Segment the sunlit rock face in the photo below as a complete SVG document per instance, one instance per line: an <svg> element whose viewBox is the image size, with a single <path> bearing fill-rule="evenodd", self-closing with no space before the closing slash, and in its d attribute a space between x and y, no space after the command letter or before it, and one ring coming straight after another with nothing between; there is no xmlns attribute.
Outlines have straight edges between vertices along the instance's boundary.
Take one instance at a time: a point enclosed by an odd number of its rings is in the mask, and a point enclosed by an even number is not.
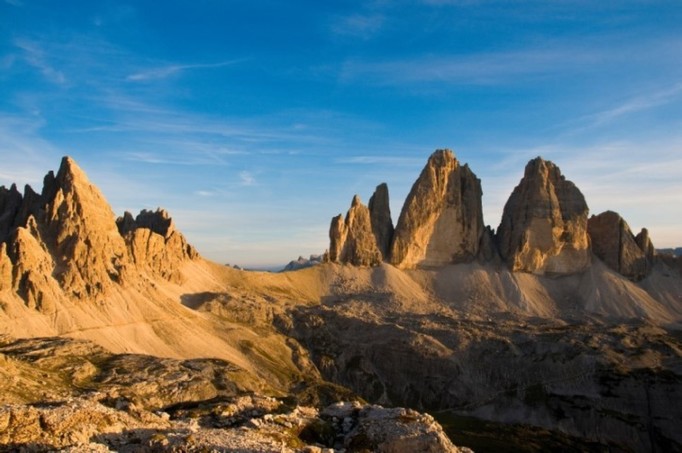
<svg viewBox="0 0 682 453"><path fill-rule="evenodd" d="M532 160L527 164L523 178L513 191L504 208L502 220L497 233L497 240L500 254L512 271L520 271L538 274L560 275L581 272L589 266L591 261L590 243L587 228L588 207L580 190L570 181L566 180L556 165L539 157Z"/></svg>
<svg viewBox="0 0 682 453"><path fill-rule="evenodd" d="M329 259L333 262L352 264L358 266L376 266L382 262L382 255L378 247L372 228L371 218L369 209L361 202L357 194L353 199L349 210L344 220L341 215L333 218L330 227L330 242Z"/></svg>
<svg viewBox="0 0 682 453"><path fill-rule="evenodd" d="M165 211L144 211L135 219L128 213L117 221L111 208L99 189L89 181L86 175L73 159L64 156L57 174L50 172L45 176L41 193L37 193L28 185L21 195L13 184L9 189L0 186L0 290L8 289L17 294L29 307L45 312L52 311L56 301L63 299L99 301L107 295L110 289L125 287L143 273L177 282L181 280L180 268L185 260L197 258L197 253L174 227L172 220Z"/></svg>
<svg viewBox="0 0 682 453"><path fill-rule="evenodd" d="M466 165L461 165L450 150L438 150L432 154L408 195L396 226L390 255L391 263L400 268L433 267L472 260L478 255L481 240L484 230L481 201L482 193L480 181Z"/></svg>

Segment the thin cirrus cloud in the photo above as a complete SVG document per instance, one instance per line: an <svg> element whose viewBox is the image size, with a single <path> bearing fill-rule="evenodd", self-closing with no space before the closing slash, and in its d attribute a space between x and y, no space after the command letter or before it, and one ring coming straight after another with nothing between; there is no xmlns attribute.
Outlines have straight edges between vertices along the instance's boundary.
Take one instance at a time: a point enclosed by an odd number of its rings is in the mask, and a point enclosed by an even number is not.
<svg viewBox="0 0 682 453"><path fill-rule="evenodd" d="M612 121L622 116L658 107L672 102L678 99L682 94L682 83L678 83L664 89L649 93L645 95L640 95L627 100L621 104L606 110L597 113L587 118L593 120L593 125L601 125Z"/></svg>
<svg viewBox="0 0 682 453"><path fill-rule="evenodd" d="M365 79L377 84L386 85L398 85L406 83L442 82L458 84L492 84L510 81L509 77L529 76L555 72L576 64L578 59L582 63L597 60L593 54L540 49L536 50L517 51L463 55L418 56L414 58L382 61L350 60L343 63L340 80L349 82L361 79Z"/></svg>
<svg viewBox="0 0 682 453"><path fill-rule="evenodd" d="M256 180L252 173L247 171L241 171L239 174L240 179L242 187L243 186L253 186L256 184Z"/></svg>
<svg viewBox="0 0 682 453"><path fill-rule="evenodd" d="M139 82L164 79L171 76L190 70L201 69L209 69L220 68L236 64L245 60L243 59L235 59L216 63L198 64L186 64L182 65L178 64L164 66L134 73L127 76L125 80Z"/></svg>
<svg viewBox="0 0 682 453"><path fill-rule="evenodd" d="M383 27L385 20L384 16L379 14L372 14L368 15L362 14L355 14L336 18L331 25L331 30L334 35L357 38L368 39L378 33Z"/></svg>
<svg viewBox="0 0 682 453"><path fill-rule="evenodd" d="M63 85L67 82L65 75L60 71L56 69L48 62L45 51L42 48L38 43L27 39L20 38L15 40L14 44L22 51L23 60L29 65L39 70L46 79L51 82L59 85Z"/></svg>

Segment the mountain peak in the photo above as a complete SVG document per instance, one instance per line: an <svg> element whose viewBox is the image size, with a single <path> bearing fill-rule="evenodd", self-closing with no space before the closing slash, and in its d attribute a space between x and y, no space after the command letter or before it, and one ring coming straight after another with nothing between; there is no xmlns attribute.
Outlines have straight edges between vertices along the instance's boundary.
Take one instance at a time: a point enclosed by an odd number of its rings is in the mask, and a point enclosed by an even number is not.
<svg viewBox="0 0 682 453"><path fill-rule="evenodd" d="M482 213L482 193L480 181L467 167L461 167L450 149L438 149L430 156L426 165L415 182L403 206L395 231L390 255L392 264L403 268L440 266L460 262L469 261L478 255L479 245L484 228Z"/></svg>
<svg viewBox="0 0 682 453"><path fill-rule="evenodd" d="M502 220L498 230L498 243L502 257L507 261L511 269L541 274L568 274L584 270L590 263L590 243L587 231L588 207L581 192L573 183L565 179L557 165L540 157L536 157L528 162L525 169L524 176L513 191L504 208Z"/></svg>

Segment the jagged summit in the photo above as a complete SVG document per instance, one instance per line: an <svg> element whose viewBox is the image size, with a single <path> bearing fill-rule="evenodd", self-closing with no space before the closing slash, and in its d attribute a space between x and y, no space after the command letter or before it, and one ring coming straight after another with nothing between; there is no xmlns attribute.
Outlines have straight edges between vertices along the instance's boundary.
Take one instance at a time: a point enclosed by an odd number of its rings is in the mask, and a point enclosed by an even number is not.
<svg viewBox="0 0 682 453"><path fill-rule="evenodd" d="M333 218L330 228L330 238L331 242L329 254L329 261L347 263L359 266L374 266L380 264L382 260L382 255L378 247L372 228L370 211L361 201L358 195L354 195L349 209L344 220L341 214Z"/></svg>
<svg viewBox="0 0 682 453"><path fill-rule="evenodd" d="M481 205L482 193L480 181L466 164L462 166L450 149L438 149L431 155L408 195L395 228L392 224L388 200L387 184L378 185L366 209L356 194L345 219L340 214L331 222L329 259L333 262L370 265L388 262L399 268L435 268L477 259L482 262L498 262L501 258L511 271L557 276L584 272L591 266L593 244L596 257L604 261L612 268L630 279L639 280L648 274L654 260L654 248L647 230L643 229L636 237L618 225L625 222L616 214L601 215L592 221L588 231L588 206L583 195L574 183L566 179L557 165L540 157L532 158L526 165L523 176L505 204L501 222L496 232L484 225ZM619 253L634 256L638 258L617 257ZM638 262L637 269L632 268L634 260Z"/></svg>
<svg viewBox="0 0 682 453"><path fill-rule="evenodd" d="M471 260L477 256L484 227L481 202L482 196L480 181L467 165L460 165L451 150L442 149L434 151L411 190L404 204L396 227L391 250L391 262L399 268L412 268L418 266L438 266Z"/></svg>
<svg viewBox="0 0 682 453"><path fill-rule="evenodd" d="M590 264L590 242L587 233L588 207L580 190L563 176L559 168L553 163L538 157L527 163L523 178L513 191L504 208L502 219L497 232L497 239L500 253L512 270L544 274L569 274L585 270Z"/></svg>
<svg viewBox="0 0 682 453"><path fill-rule="evenodd" d="M373 248L375 243L381 256L379 260L364 260L365 264L375 265L387 260L399 268L430 267L469 261L478 257L484 235L484 228L481 203L482 192L480 182L466 164L461 166L451 150L443 149L433 153L408 195L395 228L392 224L388 198L388 188L386 184L378 185L369 203L371 231L372 240L365 241ZM341 253L339 248L347 228L342 226L341 216L333 218L330 230L330 261L353 263L352 259ZM358 207L359 199L354 197L351 209ZM377 256L372 249L371 256Z"/></svg>
<svg viewBox="0 0 682 453"><path fill-rule="evenodd" d="M114 213L99 189L90 182L85 173L72 158L64 156L56 175L51 170L45 177L40 195L27 185L22 196L14 184L10 189L0 188L0 241L5 244L6 259L0 256L5 266L10 268L10 279L5 275L0 284L0 289L10 288L29 305L40 309L49 310L50 302L63 297L75 299L97 299L105 295L112 287L124 285L141 271L156 273L167 279L179 279L177 268L182 260L197 257L196 253L179 233L174 231L170 218L164 210L154 213L143 211L133 228L142 232L124 236L116 222ZM143 234L160 236L165 251L140 253L139 241ZM154 241L148 238L143 249L154 249Z"/></svg>

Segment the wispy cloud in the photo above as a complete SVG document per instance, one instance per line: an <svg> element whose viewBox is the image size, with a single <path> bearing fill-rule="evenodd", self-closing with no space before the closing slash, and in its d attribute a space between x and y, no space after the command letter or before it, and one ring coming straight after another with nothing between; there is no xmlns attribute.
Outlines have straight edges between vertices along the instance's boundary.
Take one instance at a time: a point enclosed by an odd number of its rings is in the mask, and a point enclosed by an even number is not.
<svg viewBox="0 0 682 453"><path fill-rule="evenodd" d="M246 186L254 186L256 183L255 177L253 176L251 172L245 171L241 171L239 174L241 185Z"/></svg>
<svg viewBox="0 0 682 453"><path fill-rule="evenodd" d="M331 31L336 35L353 37L355 38L368 39L380 31L385 21L384 15L379 14L355 14L336 18L331 27Z"/></svg>
<svg viewBox="0 0 682 453"><path fill-rule="evenodd" d="M131 74L126 77L126 80L133 81L145 81L163 79L188 70L201 69L211 69L229 66L243 61L243 59L238 59L215 63L201 64L181 64L169 65L138 72Z"/></svg>
<svg viewBox="0 0 682 453"><path fill-rule="evenodd" d="M124 154L124 159L130 161L148 164L174 165L185 166L212 165L226 165L226 163L215 156L203 154L182 153L181 156L170 155L167 153L162 155L157 153L147 152L132 152Z"/></svg>
<svg viewBox="0 0 682 453"><path fill-rule="evenodd" d="M654 108L674 101L682 96L682 83L678 83L670 87L643 95L639 95L625 101L621 104L589 116L587 118L594 125L598 126L612 121L622 116Z"/></svg>
<svg viewBox="0 0 682 453"><path fill-rule="evenodd" d="M367 155L363 156L355 156L335 159L334 163L341 164L374 165L376 164L389 165L398 165L417 166L423 163L423 159L419 158L373 155Z"/></svg>
<svg viewBox="0 0 682 453"><path fill-rule="evenodd" d="M23 2L20 0L3 0L8 4L17 7L21 7L23 6Z"/></svg>
<svg viewBox="0 0 682 453"><path fill-rule="evenodd" d="M62 72L56 69L49 64L45 52L38 43L27 39L20 38L15 40L14 44L23 51L23 59L30 65L38 69L46 79L53 83L61 85L66 84L66 78Z"/></svg>
<svg viewBox="0 0 682 453"><path fill-rule="evenodd" d="M581 51L577 49L529 49L527 50L459 55L422 55L406 59L377 61L361 60L349 60L344 63L340 76L342 81L368 80L373 83L384 85L398 85L408 83L441 82L452 84L489 84L508 83L517 81L519 77L540 75L554 73L570 68L600 62L599 56L587 50Z"/></svg>

